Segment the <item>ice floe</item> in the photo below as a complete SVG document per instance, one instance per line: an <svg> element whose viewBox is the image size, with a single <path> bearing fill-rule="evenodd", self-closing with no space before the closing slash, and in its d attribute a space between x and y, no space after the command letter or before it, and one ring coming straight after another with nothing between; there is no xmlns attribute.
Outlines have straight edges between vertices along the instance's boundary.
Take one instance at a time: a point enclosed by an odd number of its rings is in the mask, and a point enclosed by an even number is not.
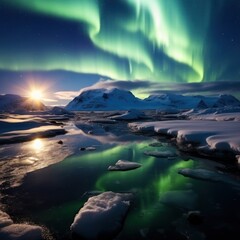
<svg viewBox="0 0 240 240"><path fill-rule="evenodd" d="M217 172L211 170L203 169L199 169L201 168L196 169L184 168L185 169L180 169L179 168L178 173L186 177L194 178L197 179L211 181L216 182L220 182L227 183L233 185L237 187L240 187L240 185L239 181L236 180L228 175L227 175L223 173Z"/></svg>
<svg viewBox="0 0 240 240"><path fill-rule="evenodd" d="M111 166L108 167L108 170L112 171L116 171L118 170L123 171L135 169L141 167L141 164L136 162L134 162L123 160L118 160L115 165Z"/></svg>
<svg viewBox="0 0 240 240"><path fill-rule="evenodd" d="M152 156L158 158L171 158L177 156L176 153L168 150L163 150L165 151L145 151L144 154L150 156Z"/></svg>
<svg viewBox="0 0 240 240"><path fill-rule="evenodd" d="M122 227L125 218L127 213L130 206L130 201L132 197L132 194L124 193L105 192L99 195L89 198L88 200L76 215L72 224L70 228L73 235L85 239L108 239L118 234Z"/></svg>
<svg viewBox="0 0 240 240"><path fill-rule="evenodd" d="M0 239L7 240L43 240L43 230L40 226L25 224L14 224L12 220L8 214L0 210Z"/></svg>

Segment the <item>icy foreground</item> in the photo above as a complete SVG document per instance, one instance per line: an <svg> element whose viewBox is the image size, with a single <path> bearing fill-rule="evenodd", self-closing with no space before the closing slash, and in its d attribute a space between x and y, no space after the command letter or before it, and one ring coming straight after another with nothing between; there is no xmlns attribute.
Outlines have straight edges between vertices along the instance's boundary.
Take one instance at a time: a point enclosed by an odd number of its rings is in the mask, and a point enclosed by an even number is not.
<svg viewBox="0 0 240 240"><path fill-rule="evenodd" d="M97 196L90 197L74 218L74 221L70 228L74 236L86 239L108 239L115 236L121 229L128 210L130 206L130 200L132 196L131 194L123 194L111 192L105 192Z"/></svg>
<svg viewBox="0 0 240 240"><path fill-rule="evenodd" d="M240 122L234 121L229 122L227 121L209 121L177 120L175 121L147 122L143 123L129 123L128 125L133 131L140 132L150 132L167 135L176 138L177 145L184 146L186 150L197 151L199 154L213 156L222 158L226 156L230 158L235 158L240 152L240 140L239 136L240 128Z"/></svg>
<svg viewBox="0 0 240 240"><path fill-rule="evenodd" d="M5 213L0 210L0 239L7 240L43 240L43 236L42 235L43 231L42 227L25 224L14 224L12 220L9 215Z"/></svg>

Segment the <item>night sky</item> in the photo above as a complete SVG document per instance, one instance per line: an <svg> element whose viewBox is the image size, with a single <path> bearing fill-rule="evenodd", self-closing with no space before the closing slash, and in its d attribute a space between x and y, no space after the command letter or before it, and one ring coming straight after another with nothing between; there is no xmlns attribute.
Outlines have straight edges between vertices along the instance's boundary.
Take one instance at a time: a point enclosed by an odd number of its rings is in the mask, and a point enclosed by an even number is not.
<svg viewBox="0 0 240 240"><path fill-rule="evenodd" d="M182 93L227 93L240 96L240 0L234 0L0 0L0 94L13 93L24 95L32 85L41 88L45 93L45 103L49 105L64 104L77 94L81 88L95 84L95 86L111 86L122 87L132 91L140 97L146 96L151 93L159 93L164 91Z"/></svg>

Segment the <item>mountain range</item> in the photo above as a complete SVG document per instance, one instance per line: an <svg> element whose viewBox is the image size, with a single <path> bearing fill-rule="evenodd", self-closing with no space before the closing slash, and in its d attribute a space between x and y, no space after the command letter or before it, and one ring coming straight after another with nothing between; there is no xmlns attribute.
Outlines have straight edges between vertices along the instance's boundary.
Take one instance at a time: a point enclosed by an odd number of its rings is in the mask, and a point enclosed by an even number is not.
<svg viewBox="0 0 240 240"><path fill-rule="evenodd" d="M102 88L100 89L87 89L82 91L79 96L75 97L71 102L69 102L65 108L70 111L91 110L118 110L141 109L161 109L170 108L181 109L204 108L214 108L228 106L240 106L240 101L231 95L225 95L221 94L216 96L203 96L199 95L195 96L186 96L178 94L166 94L152 95L142 100L136 97L129 91L124 90L115 88L109 89Z"/></svg>
<svg viewBox="0 0 240 240"><path fill-rule="evenodd" d="M143 109L169 110L166 112L172 112L181 110L196 109L219 108L229 106L240 106L240 101L232 95L225 95L221 94L216 96L203 96L199 95L195 96L186 96L178 94L166 94L152 95L142 100L136 97L131 92L122 89L114 88L108 89L102 88L94 89L88 88L82 90L80 94L67 104L64 110L71 111L98 111L118 110ZM46 111L50 109L39 101L35 101L28 98L10 94L0 95L0 112L10 112L19 113L31 111Z"/></svg>

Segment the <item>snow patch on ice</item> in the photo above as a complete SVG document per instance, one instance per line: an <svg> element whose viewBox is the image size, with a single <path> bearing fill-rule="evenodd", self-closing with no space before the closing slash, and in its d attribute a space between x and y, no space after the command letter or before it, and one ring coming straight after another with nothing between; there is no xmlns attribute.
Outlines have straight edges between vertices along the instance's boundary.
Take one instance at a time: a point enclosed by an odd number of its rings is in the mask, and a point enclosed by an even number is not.
<svg viewBox="0 0 240 240"><path fill-rule="evenodd" d="M105 192L97 196L91 197L88 200L80 210L75 217L73 222L70 228L73 234L79 237L86 239L94 239L114 237L121 229L128 210L130 206L130 200L133 194L128 194L109 192Z"/></svg>
<svg viewBox="0 0 240 240"><path fill-rule="evenodd" d="M8 214L0 210L0 239L9 240L43 240L43 229L39 226L30 225L26 224L14 224L12 220Z"/></svg>

